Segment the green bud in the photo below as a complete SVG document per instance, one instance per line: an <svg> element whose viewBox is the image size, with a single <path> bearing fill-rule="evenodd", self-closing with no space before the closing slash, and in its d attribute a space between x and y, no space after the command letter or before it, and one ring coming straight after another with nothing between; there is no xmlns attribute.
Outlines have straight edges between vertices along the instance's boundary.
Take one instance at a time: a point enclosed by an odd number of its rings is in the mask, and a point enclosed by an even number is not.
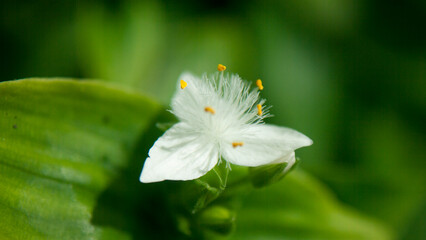
<svg viewBox="0 0 426 240"><path fill-rule="evenodd" d="M257 167L253 167L249 168L249 177L254 187L258 188L266 186L276 182L280 180L289 172L294 169L297 164L298 164L299 160L300 159L296 158L294 164L288 168L287 169L288 164L286 161L285 163L273 164L265 165Z"/></svg>
<svg viewBox="0 0 426 240"><path fill-rule="evenodd" d="M220 234L224 235L228 234L233 230L235 223L235 214L229 209L223 206L216 205L208 208L201 212L198 218L198 224L202 227Z"/></svg>

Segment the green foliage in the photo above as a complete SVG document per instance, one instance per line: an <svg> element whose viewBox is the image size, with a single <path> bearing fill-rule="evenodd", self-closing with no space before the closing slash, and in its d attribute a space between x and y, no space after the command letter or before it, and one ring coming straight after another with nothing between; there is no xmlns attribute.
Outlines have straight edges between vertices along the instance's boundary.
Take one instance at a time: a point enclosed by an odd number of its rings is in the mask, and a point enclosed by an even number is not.
<svg viewBox="0 0 426 240"><path fill-rule="evenodd" d="M144 185L136 181L149 148L162 132L156 131L153 123L145 134L143 128L130 132L122 126L123 131L113 134L104 121L114 124L142 119L145 113L134 111L139 117L124 112L123 117L136 119L99 119L91 113L124 111L130 105L137 109L143 100L116 103L116 90L98 83L73 83L86 86L98 85L93 93L99 105L90 105L93 99L83 102L80 93L69 96L69 102L82 106L68 113L61 107L51 108L50 104L60 104L63 95L72 94L67 91L54 98L49 98L49 92L40 90L38 95L46 100L33 101L26 92L37 90L39 84L30 84L25 91L0 88L0 188L1 204L6 200L17 208L0 204L0 237L35 238L44 234L32 226L43 219L18 210L27 207L46 213L59 207L43 196L55 196L56 184L63 183L62 206L55 216L64 215L57 224L68 221L67 229L83 227L77 237L88 231L93 238L114 237L118 229L135 238L179 239L178 229L186 236L211 236L217 239L216 227L208 224L202 216L216 216L203 212L217 207L236 214L235 238L244 239L251 237L284 239L318 238L370 239L390 236L384 229L391 228L397 239L425 239L424 219L426 198L424 166L425 70L425 36L422 23L426 10L424 1L404 1L397 4L388 4L383 1L292 0L286 1L226 1L222 3L185 1L78 1L4 1L0 24L1 51L4 58L0 81L31 76L70 76L100 79L140 90L167 105L173 93L176 80L181 72L186 70L199 74L213 71L218 63L226 64L230 72L236 72L249 81L262 77L265 87L262 96L272 105L270 122L298 129L313 139L315 145L297 151L303 169L316 177L304 177L307 173L292 172L279 182L255 191L248 185L235 188L236 182L247 182L247 170L233 166L225 192L214 173L196 182L168 182ZM116 161L105 159L105 165L93 160L101 157L97 152L108 144L107 151ZM23 98L20 106L3 105L13 95ZM79 215L80 201L90 206L83 217ZM18 114L21 105L28 107L23 113L42 111L39 115ZM158 126L166 130L171 120L167 119ZM22 183L15 179L18 174L29 177ZM365 215L381 221L387 227L382 227ZM92 197L75 200L77 196L86 196L87 190ZM25 235L26 229L32 229L32 235ZM52 194L37 195L51 189ZM114 227L101 229L92 225ZM28 175L39 170L41 175ZM95 213L90 224L91 210ZM259 183L270 183L267 178ZM52 177L42 181L46 174ZM93 200L102 191L98 201ZM51 157L44 156L48 149ZM331 190L337 197L329 196ZM15 118L8 111L17 113Z"/></svg>
<svg viewBox="0 0 426 240"><path fill-rule="evenodd" d="M157 104L136 93L122 90L99 82L88 82L59 79L29 79L0 83L0 217L0 239L83 239L102 238L107 235L110 240L121 234L111 229L99 229L90 223L93 209L98 195L114 178L126 164L130 152L138 138L150 123L160 108Z"/></svg>
<svg viewBox="0 0 426 240"><path fill-rule="evenodd" d="M231 239L243 239L247 240L254 239L322 239L326 240L337 239L378 239L376 240L393 239L392 234L384 226L377 222L356 212L356 211L339 203L329 190L314 178L301 171L293 171L282 181L268 187L253 191L246 196L242 209L238 212L237 219L236 233Z"/></svg>
<svg viewBox="0 0 426 240"><path fill-rule="evenodd" d="M100 78L105 80L136 87L140 87L140 81L147 81L141 91L151 89L155 82L149 84L149 80L153 77L145 75L149 69L154 69L158 66L157 62L160 54L163 35L163 16L156 2L137 2L125 5L120 14L116 15L112 13L104 6L100 6L90 2L81 2L79 5L79 17L77 23L77 34L80 40L79 43L82 48L78 56L81 61L83 71L87 73L86 76ZM100 26L108 26L107 28L99 27ZM151 34L144 34L147 32Z"/></svg>

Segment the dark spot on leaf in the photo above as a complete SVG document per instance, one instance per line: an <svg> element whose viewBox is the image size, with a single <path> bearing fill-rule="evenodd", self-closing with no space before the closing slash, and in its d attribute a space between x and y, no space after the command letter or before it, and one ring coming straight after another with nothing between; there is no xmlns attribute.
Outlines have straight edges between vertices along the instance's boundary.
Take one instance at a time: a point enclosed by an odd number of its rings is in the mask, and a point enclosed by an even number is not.
<svg viewBox="0 0 426 240"><path fill-rule="evenodd" d="M104 124L108 124L110 122L110 118L107 116L103 116L102 121Z"/></svg>
<svg viewBox="0 0 426 240"><path fill-rule="evenodd" d="M14 129L17 129L17 125L15 123L13 126Z"/></svg>
<svg viewBox="0 0 426 240"><path fill-rule="evenodd" d="M17 116L14 116L14 119L17 119Z"/></svg>

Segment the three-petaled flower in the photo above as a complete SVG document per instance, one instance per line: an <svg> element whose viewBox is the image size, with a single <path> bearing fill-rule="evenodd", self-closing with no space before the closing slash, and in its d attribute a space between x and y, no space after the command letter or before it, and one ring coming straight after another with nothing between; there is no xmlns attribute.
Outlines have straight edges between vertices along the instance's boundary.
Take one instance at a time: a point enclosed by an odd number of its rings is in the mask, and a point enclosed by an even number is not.
<svg viewBox="0 0 426 240"><path fill-rule="evenodd" d="M263 123L263 119L269 116L268 108L264 106L265 100L259 98L259 90L264 89L260 79L256 81L257 89L251 90L249 84L244 81L237 75L224 75L225 66L218 65L219 73L209 77L205 75L200 79L188 73L182 74L174 97L171 104L172 112L180 121L169 129L157 140L149 151L149 156L146 160L139 180L146 183L167 180L191 180L201 177L213 168L221 159L233 164L253 167L268 164L288 162L287 170L295 163L295 155L294 150L312 144L312 140L297 131L287 128Z"/></svg>

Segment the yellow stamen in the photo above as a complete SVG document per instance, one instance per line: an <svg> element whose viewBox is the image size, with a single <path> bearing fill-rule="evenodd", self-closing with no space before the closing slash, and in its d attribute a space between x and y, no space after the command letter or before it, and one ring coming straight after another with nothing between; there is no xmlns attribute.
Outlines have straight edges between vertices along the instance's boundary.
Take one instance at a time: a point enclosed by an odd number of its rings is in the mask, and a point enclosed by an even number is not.
<svg viewBox="0 0 426 240"><path fill-rule="evenodd" d="M261 104L257 104L258 114L260 117L262 114L262 105Z"/></svg>
<svg viewBox="0 0 426 240"><path fill-rule="evenodd" d="M205 112L208 112L212 114L215 114L215 110L211 107L208 106L204 108Z"/></svg>
<svg viewBox="0 0 426 240"><path fill-rule="evenodd" d="M263 90L264 88L262 84L261 78L260 80L259 78L256 82L257 87L258 85L259 90Z"/></svg>
<svg viewBox="0 0 426 240"><path fill-rule="evenodd" d="M223 64L218 64L218 68L217 66L218 71L222 71L226 70L226 66L222 65Z"/></svg>
<svg viewBox="0 0 426 240"><path fill-rule="evenodd" d="M181 89L183 89L187 87L187 82L183 81L185 80L180 80L180 85Z"/></svg>
<svg viewBox="0 0 426 240"><path fill-rule="evenodd" d="M240 145L240 147L244 145L244 143L242 142L232 142L233 149L234 148L239 147Z"/></svg>

